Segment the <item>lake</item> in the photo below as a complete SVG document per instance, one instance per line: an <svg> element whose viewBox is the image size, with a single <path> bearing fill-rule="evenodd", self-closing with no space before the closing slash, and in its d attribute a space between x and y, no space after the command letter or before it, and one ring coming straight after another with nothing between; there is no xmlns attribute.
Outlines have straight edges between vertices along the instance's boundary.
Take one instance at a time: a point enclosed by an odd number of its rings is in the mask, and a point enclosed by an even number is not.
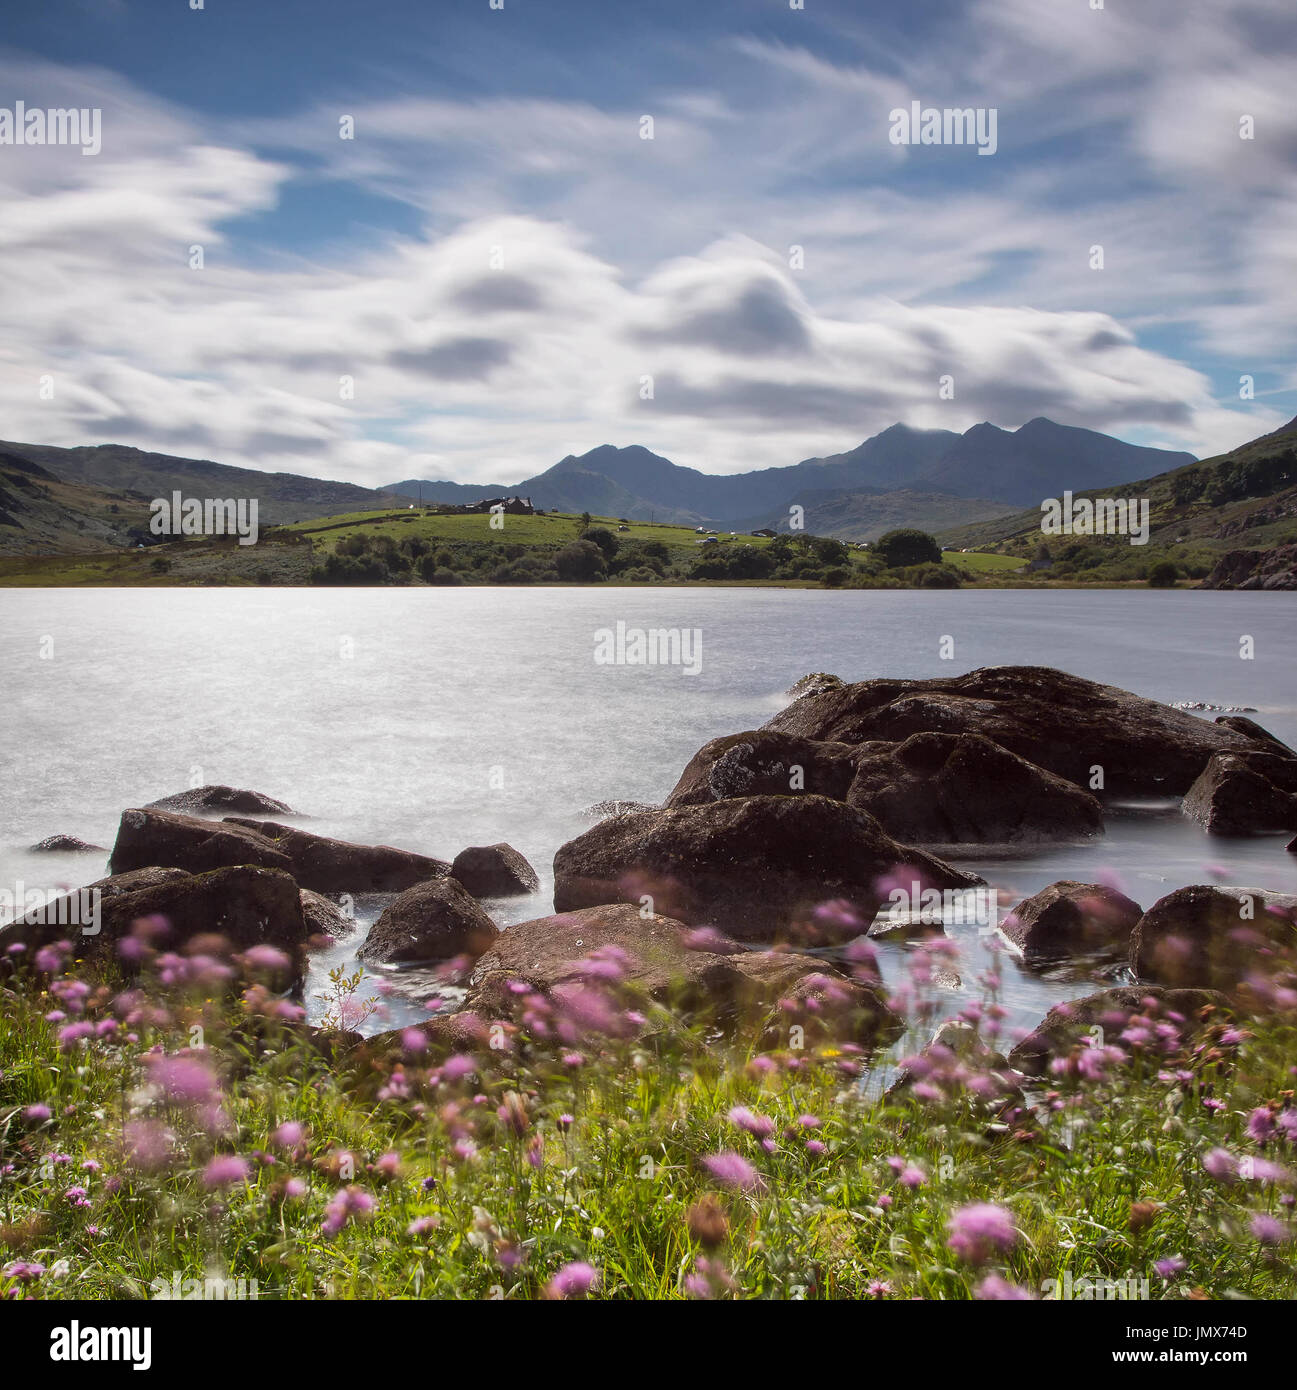
<svg viewBox="0 0 1297 1390"><path fill-rule="evenodd" d="M203 782L252 788L289 802L320 833L451 857L465 845L507 841L526 854L542 877L541 895L490 908L502 925L551 910L553 852L589 825L580 810L603 799L662 800L695 750L711 737L757 727L786 703L785 691L801 674L822 669L847 678L948 676L989 664L1047 664L1164 700L1256 707L1256 719L1289 743L1297 743L1297 611L1284 593L1112 591L846 591L665 588L399 588L375 590L201 589L0 591L0 636L9 672L3 699L5 794L0 801L0 885L77 886L104 874L107 855L31 856L25 847L55 832L111 847L121 810ZM975 853L963 862L986 876L1010 903L1056 879L1112 875L1143 906L1185 883L1214 881L1297 891L1297 858L1284 853L1284 837L1216 841L1164 804L1118 808L1102 841L1022 857ZM1094 989L1094 983L1040 977L1008 962L1004 997L1016 1026L1031 1024L1052 1002ZM686 638L686 665L617 665L616 625L637 629L679 629ZM378 1027L426 1016L400 976ZM326 966L352 960L356 939L317 957L313 991ZM885 972L901 969L905 947L883 947ZM951 930L974 955L983 948L974 928Z"/></svg>

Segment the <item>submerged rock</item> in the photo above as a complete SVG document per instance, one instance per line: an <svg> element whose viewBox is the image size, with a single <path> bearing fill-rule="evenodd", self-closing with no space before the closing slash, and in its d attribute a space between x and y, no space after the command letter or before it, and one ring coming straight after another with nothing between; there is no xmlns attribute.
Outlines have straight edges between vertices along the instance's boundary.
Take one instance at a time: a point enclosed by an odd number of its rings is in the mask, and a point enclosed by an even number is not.
<svg viewBox="0 0 1297 1390"><path fill-rule="evenodd" d="M555 908L562 912L614 902L651 902L651 909L692 925L715 925L738 940L835 941L862 935L891 890L893 878L937 888L963 888L983 881L913 847L897 844L868 813L813 794L800 797L752 796L609 819L562 846L555 856Z"/></svg>
<svg viewBox="0 0 1297 1390"><path fill-rule="evenodd" d="M459 853L451 865L450 874L475 898L500 898L530 895L539 891L540 883L536 872L521 853L508 844L500 843L494 845L466 848Z"/></svg>
<svg viewBox="0 0 1297 1390"><path fill-rule="evenodd" d="M104 852L104 847L88 843L74 836L62 834L54 834L31 846L28 852L37 853L84 852Z"/></svg>
<svg viewBox="0 0 1297 1390"><path fill-rule="evenodd" d="M1003 934L1022 950L1024 961L1030 964L1042 964L1082 956L1121 959L1129 955L1131 934L1142 915L1142 908L1128 897L1107 886L1067 880L1057 882L1019 903L1001 925Z"/></svg>
<svg viewBox="0 0 1297 1390"><path fill-rule="evenodd" d="M380 916L357 953L358 959L369 963L402 964L445 961L464 955L475 959L488 949L500 934L496 926L462 885L448 876L419 884L402 893Z"/></svg>
<svg viewBox="0 0 1297 1390"><path fill-rule="evenodd" d="M1231 730L1126 691L1049 668L1025 666L986 667L958 677L923 680L871 680L800 699L768 721L765 729L815 740L860 744L878 740L898 743L919 732L979 734L1038 766L1088 790L1096 767L1102 768L1104 796L1184 795L1215 752L1247 747L1247 740Z"/></svg>
<svg viewBox="0 0 1297 1390"><path fill-rule="evenodd" d="M172 811L196 815L207 813L215 815L234 813L245 815L296 815L287 804L255 791L212 784L170 795L147 804L147 808Z"/></svg>

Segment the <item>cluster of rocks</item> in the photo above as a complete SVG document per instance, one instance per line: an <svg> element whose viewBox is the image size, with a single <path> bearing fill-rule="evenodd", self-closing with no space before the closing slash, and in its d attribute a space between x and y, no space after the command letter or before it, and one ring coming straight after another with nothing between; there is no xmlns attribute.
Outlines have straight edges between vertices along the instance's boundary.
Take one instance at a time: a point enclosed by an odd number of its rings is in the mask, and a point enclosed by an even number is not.
<svg viewBox="0 0 1297 1390"><path fill-rule="evenodd" d="M1183 812L1214 834L1262 834L1297 831L1297 754L1250 718L1226 714L1212 723L1154 700L1048 668L995 666L952 678L841 683L818 675L802 695L760 728L712 740L694 756L665 802L667 807L694 806L757 794L828 797L870 813L888 833L906 842L942 847L995 843L1024 844L1080 840L1102 834L1105 802L1130 797L1182 798Z"/></svg>
<svg viewBox="0 0 1297 1390"><path fill-rule="evenodd" d="M538 892L539 879L524 856L507 844L466 848L451 863L403 849L349 843L276 821L229 814L220 819L189 812L259 811L293 816L289 806L256 792L214 786L198 788L122 814L106 877L32 910L0 930L0 959L17 959L6 948L19 943L33 951L58 940L75 938L76 957L91 964L113 960L129 971L132 959L117 948L142 922L153 924L153 939L171 950L220 939L236 951L264 943L285 952L293 963L291 986L299 991L306 975L308 951L354 932L353 899L362 894L394 895L358 953L370 963L438 962L485 952L500 933L480 902ZM66 850L83 847L67 837L52 837L38 848ZM84 921L90 904L97 904L97 921Z"/></svg>

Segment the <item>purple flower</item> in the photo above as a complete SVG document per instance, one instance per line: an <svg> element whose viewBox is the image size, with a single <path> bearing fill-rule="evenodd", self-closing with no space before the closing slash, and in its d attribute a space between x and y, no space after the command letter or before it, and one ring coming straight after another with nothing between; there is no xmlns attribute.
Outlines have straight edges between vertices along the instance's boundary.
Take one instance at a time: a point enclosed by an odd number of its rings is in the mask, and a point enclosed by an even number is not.
<svg viewBox="0 0 1297 1390"><path fill-rule="evenodd" d="M1249 1227L1252 1236L1262 1245L1276 1245L1284 1242L1288 1237L1288 1230L1284 1223L1277 1218L1264 1213L1254 1213L1250 1220Z"/></svg>
<svg viewBox="0 0 1297 1390"><path fill-rule="evenodd" d="M215 1098L217 1083L215 1074L207 1062L193 1057L158 1057L149 1059L151 1078L161 1087L165 1099L174 1104L197 1107L210 1104Z"/></svg>
<svg viewBox="0 0 1297 1390"><path fill-rule="evenodd" d="M546 1289L546 1296L552 1299L564 1299L572 1297L583 1297L595 1288L598 1282L598 1274L593 1266L583 1261L574 1261L565 1265L553 1276Z"/></svg>
<svg viewBox="0 0 1297 1390"><path fill-rule="evenodd" d="M1219 1181L1229 1181L1237 1176L1238 1166L1237 1159L1228 1151L1218 1146L1208 1151L1202 1159L1202 1166L1209 1176Z"/></svg>
<svg viewBox="0 0 1297 1390"><path fill-rule="evenodd" d="M1182 1273L1187 1267L1187 1262L1180 1254L1156 1261L1154 1267L1160 1277L1168 1280Z"/></svg>
<svg viewBox="0 0 1297 1390"><path fill-rule="evenodd" d="M24 1116L29 1122L38 1123L48 1121L51 1117L52 1112L48 1106L39 1103L28 1106L24 1111Z"/></svg>
<svg viewBox="0 0 1297 1390"><path fill-rule="evenodd" d="M283 1123L275 1130L271 1140L276 1147L286 1150L292 1150L302 1143L305 1136L305 1128L301 1123L294 1121L288 1121Z"/></svg>
<svg viewBox="0 0 1297 1390"><path fill-rule="evenodd" d="M770 1138L775 1129L775 1124L773 1120L755 1113L745 1106L734 1106L728 1113L727 1117L730 1123L760 1139Z"/></svg>
<svg viewBox="0 0 1297 1390"><path fill-rule="evenodd" d="M250 1171L248 1163L238 1155L226 1154L217 1156L209 1162L204 1171L202 1180L205 1188L216 1189L246 1181Z"/></svg>
<svg viewBox="0 0 1297 1390"><path fill-rule="evenodd" d="M703 1158L702 1162L714 1180L722 1185L747 1192L758 1190L763 1186L762 1179L753 1166L739 1154L730 1150L723 1150Z"/></svg>
<svg viewBox="0 0 1297 1390"><path fill-rule="evenodd" d="M948 1237L947 1244L956 1255L973 1265L984 1264L994 1253L1007 1253L1017 1242L1018 1236L1011 1213L1002 1207L988 1203L974 1203L958 1209L952 1214L947 1226Z"/></svg>
<svg viewBox="0 0 1297 1390"><path fill-rule="evenodd" d="M1249 1135L1259 1144L1263 1144L1275 1134L1276 1124L1275 1117L1267 1107L1260 1107L1253 1110L1249 1117L1247 1127Z"/></svg>
<svg viewBox="0 0 1297 1390"><path fill-rule="evenodd" d="M975 1291L975 1299L982 1301L1029 1301L1032 1295L1026 1290L1008 1281L996 1274L990 1274L979 1283Z"/></svg>

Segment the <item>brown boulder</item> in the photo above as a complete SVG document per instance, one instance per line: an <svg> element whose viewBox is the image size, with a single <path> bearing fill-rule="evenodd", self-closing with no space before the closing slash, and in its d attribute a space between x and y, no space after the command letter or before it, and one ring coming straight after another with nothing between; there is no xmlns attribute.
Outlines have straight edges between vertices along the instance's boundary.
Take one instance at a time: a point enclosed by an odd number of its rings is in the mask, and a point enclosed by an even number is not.
<svg viewBox="0 0 1297 1390"><path fill-rule="evenodd" d="M113 876L143 867L175 867L195 874L221 867L245 864L292 873L293 865L286 854L263 835L243 824L217 822L172 812L149 809L129 809L123 812L109 864Z"/></svg>
<svg viewBox="0 0 1297 1390"><path fill-rule="evenodd" d="M752 795L777 795L816 794L844 801L854 773L850 760L853 751L849 745L820 742L766 731L751 731L711 740L695 754L664 804L668 807L703 805L725 798Z"/></svg>
<svg viewBox="0 0 1297 1390"><path fill-rule="evenodd" d="M1244 738L1233 731L1120 689L1040 666L986 667L958 677L923 680L871 680L798 700L765 724L765 729L815 740L859 744L877 740L899 743L918 732L979 733L1026 760L1088 789L1093 765L1103 767L1105 796L1184 795L1214 752L1247 746Z"/></svg>
<svg viewBox="0 0 1297 1390"><path fill-rule="evenodd" d="M499 936L498 929L472 896L455 879L447 877L423 882L403 892L378 918L356 956L369 963L400 964L448 960L458 956L479 957Z"/></svg>
<svg viewBox="0 0 1297 1390"><path fill-rule="evenodd" d="M1205 989L1166 989L1154 986L1112 988L1053 1007L1032 1032L1009 1052L1009 1061L1020 1073L1037 1078L1048 1074L1052 1060L1068 1056L1084 1038L1092 1045L1110 1043L1121 1045L1121 1035L1133 1018L1142 1017L1174 1025L1178 1038L1167 1041L1189 1041L1205 1024L1203 1011L1211 1006L1219 1014L1229 1015L1228 1000L1221 994Z"/></svg>
<svg viewBox="0 0 1297 1390"><path fill-rule="evenodd" d="M402 892L421 883L449 875L449 865L443 861L394 847L361 845L318 835L271 821L227 817L221 824L249 829L261 835L286 856L300 885L321 893Z"/></svg>
<svg viewBox="0 0 1297 1390"><path fill-rule="evenodd" d="M1239 835L1289 832L1297 828L1297 756L1259 744L1244 750L1215 753L1182 802L1183 814L1203 825L1210 834Z"/></svg>
<svg viewBox="0 0 1297 1390"><path fill-rule="evenodd" d="M177 951L197 937L220 937L235 951L262 944L285 950L292 962L293 983L299 987L304 976L306 931L297 886L285 872L240 864L193 874L174 868L149 868L104 878L22 918L0 931L0 956L7 945L20 940L31 950L63 938L72 941L74 958L93 963L113 962L127 970L133 969L132 957L121 955L116 946L141 919L153 919L156 929L149 938L157 947ZM99 895L98 931L88 932L66 924L86 916L79 908L96 890Z"/></svg>
<svg viewBox="0 0 1297 1390"><path fill-rule="evenodd" d="M652 908L691 925L715 925L738 940L835 941L861 934L890 893L893 875L939 889L968 887L983 881L917 849L897 843L866 812L814 795L793 797L753 796L635 814L604 821L561 847L555 857L555 907L560 911L650 898Z"/></svg>
<svg viewBox="0 0 1297 1390"><path fill-rule="evenodd" d="M541 995L590 982L588 956L596 950L616 949L620 980L654 999L689 1012L703 1012L728 1028L743 1020L756 1020L768 1045L788 1045L790 1027L800 1025L807 1040L828 1035L869 1046L898 1035L904 1026L886 1005L881 989L870 981L850 979L825 960L786 951L737 951L725 954L690 947L686 924L623 904L608 904L536 919L509 927L475 966L465 1007L484 1017L508 1015L518 996L510 987L522 980Z"/></svg>
<svg viewBox="0 0 1297 1390"><path fill-rule="evenodd" d="M895 837L909 843L944 844L1034 842L1083 839L1103 834L1103 810L1097 799L1068 780L1043 769L981 735L934 733L914 734L899 745L870 742L856 751L856 773L846 800L871 814Z"/></svg>
<svg viewBox="0 0 1297 1390"><path fill-rule="evenodd" d="M1257 988L1276 975L1292 969L1297 953L1297 897L1253 888L1201 886L1183 887L1161 898L1145 912L1131 935L1130 964L1138 978L1171 986L1234 990L1247 981Z"/></svg>
<svg viewBox="0 0 1297 1390"><path fill-rule="evenodd" d="M1025 963L1036 964L1083 956L1119 959L1128 956L1131 934L1143 913L1141 907L1128 897L1104 885L1059 880L1019 903L1001 925L1002 933L1021 949Z"/></svg>
<svg viewBox="0 0 1297 1390"><path fill-rule="evenodd" d="M530 895L539 891L539 880L535 871L523 855L508 844L500 843L489 846L469 847L458 853L451 866L450 873L475 898L500 898Z"/></svg>

